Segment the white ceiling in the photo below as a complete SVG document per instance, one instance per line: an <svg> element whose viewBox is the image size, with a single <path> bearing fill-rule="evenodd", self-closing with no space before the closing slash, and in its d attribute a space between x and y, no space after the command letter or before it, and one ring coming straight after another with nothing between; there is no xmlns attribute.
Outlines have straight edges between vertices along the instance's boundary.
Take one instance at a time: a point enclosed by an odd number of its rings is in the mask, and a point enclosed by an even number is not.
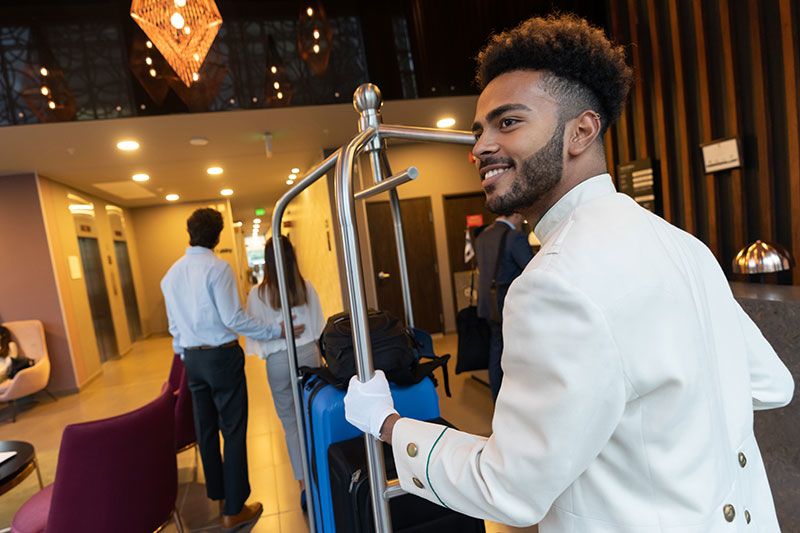
<svg viewBox="0 0 800 533"><path fill-rule="evenodd" d="M227 187L234 189L232 201L234 218L252 219L254 207L270 208L288 187L285 182L292 167L299 167L303 173L322 159L322 149L341 146L357 132L357 114L350 104L221 112L18 126L0 128L0 175L31 171L125 207L165 204L164 195L177 192L187 202L222 198L218 191ZM472 122L476 96L387 101L383 107L384 123L432 127L439 118L450 115L457 119L455 129L469 129ZM93 185L112 183L111 189L126 190L133 173L146 172L152 179L141 185L155 195L149 198L124 199ZM141 146L136 152L121 152L116 147L117 141L128 138L137 140ZM272 132L272 157L267 159L263 133ZM224 174L217 176L209 176L204 169L213 165L223 166ZM205 146L191 146L188 140L193 137L206 137L210 142Z"/></svg>

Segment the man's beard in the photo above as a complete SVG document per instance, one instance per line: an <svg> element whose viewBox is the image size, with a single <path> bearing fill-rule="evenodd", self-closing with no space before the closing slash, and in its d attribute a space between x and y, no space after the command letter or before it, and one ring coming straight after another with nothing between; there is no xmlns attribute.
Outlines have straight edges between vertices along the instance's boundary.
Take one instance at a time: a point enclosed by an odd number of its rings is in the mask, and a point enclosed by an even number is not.
<svg viewBox="0 0 800 533"><path fill-rule="evenodd" d="M487 195L487 201L486 205L489 210L499 215L508 216L526 209L538 201L558 184L562 177L563 171L563 137L566 121L561 120L549 141L541 148L522 162L512 183L510 190L503 195Z"/></svg>

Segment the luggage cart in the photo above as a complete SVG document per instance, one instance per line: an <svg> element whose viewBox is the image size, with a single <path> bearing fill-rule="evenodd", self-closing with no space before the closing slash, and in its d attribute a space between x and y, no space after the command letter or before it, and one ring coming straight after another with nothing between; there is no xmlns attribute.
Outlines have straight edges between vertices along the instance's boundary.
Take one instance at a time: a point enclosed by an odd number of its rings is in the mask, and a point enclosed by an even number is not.
<svg viewBox="0 0 800 533"><path fill-rule="evenodd" d="M289 202L335 167L335 202L339 221L348 292L348 305L351 319L358 380L363 382L371 379L374 373L364 285L355 220L355 202L388 191L395 234L406 322L407 326L414 327L414 322L399 199L396 188L418 177L418 170L413 166L393 176L386 154L386 139L392 138L413 141L449 143L468 145L475 144L472 132L414 127L383 125L380 110L382 102L379 87L369 83L358 86L353 99L354 107L359 112L358 133L351 140L309 171L295 186L284 194L275 205L272 220L272 237L274 242L279 242L282 219ZM380 442L369 434L365 434L371 497L377 533L391 533L392 529L388 500L403 493L398 480L386 480L383 450ZM294 382L292 390L300 442L305 448L306 442L295 342L293 336L287 343L289 363ZM274 246L281 306L286 331L292 331L293 325L289 304L282 246ZM354 193L352 176L356 157L363 152L368 152L375 185ZM310 532L316 533L313 497L307 499ZM304 450L302 462L305 485L309 491L311 486L307 454Z"/></svg>

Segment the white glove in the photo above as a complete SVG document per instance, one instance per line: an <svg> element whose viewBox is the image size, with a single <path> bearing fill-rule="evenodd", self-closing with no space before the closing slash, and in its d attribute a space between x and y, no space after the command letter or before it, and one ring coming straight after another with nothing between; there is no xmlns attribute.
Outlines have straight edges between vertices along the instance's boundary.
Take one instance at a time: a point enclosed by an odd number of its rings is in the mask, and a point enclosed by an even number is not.
<svg viewBox="0 0 800 533"><path fill-rule="evenodd" d="M398 412L394 409L393 401L388 383L382 370L376 370L373 379L363 383L358 380L357 376L353 376L349 383L348 391L344 399L346 420L363 432L372 434L376 438L380 439L381 428L387 417Z"/></svg>

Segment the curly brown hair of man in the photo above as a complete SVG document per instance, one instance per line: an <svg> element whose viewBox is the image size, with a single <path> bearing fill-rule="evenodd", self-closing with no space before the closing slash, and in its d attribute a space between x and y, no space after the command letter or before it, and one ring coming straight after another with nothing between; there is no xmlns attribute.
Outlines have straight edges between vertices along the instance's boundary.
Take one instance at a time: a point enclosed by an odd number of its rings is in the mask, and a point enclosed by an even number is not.
<svg viewBox="0 0 800 533"><path fill-rule="evenodd" d="M488 44L477 55L478 65L475 80L481 91L495 78L507 72L522 70L546 71L543 88L559 102L562 117L571 119L587 109L600 113L602 133L619 117L632 82L632 71L626 62L624 47L613 44L601 29L590 25L587 21L571 14L528 19L513 29L491 36Z"/></svg>

